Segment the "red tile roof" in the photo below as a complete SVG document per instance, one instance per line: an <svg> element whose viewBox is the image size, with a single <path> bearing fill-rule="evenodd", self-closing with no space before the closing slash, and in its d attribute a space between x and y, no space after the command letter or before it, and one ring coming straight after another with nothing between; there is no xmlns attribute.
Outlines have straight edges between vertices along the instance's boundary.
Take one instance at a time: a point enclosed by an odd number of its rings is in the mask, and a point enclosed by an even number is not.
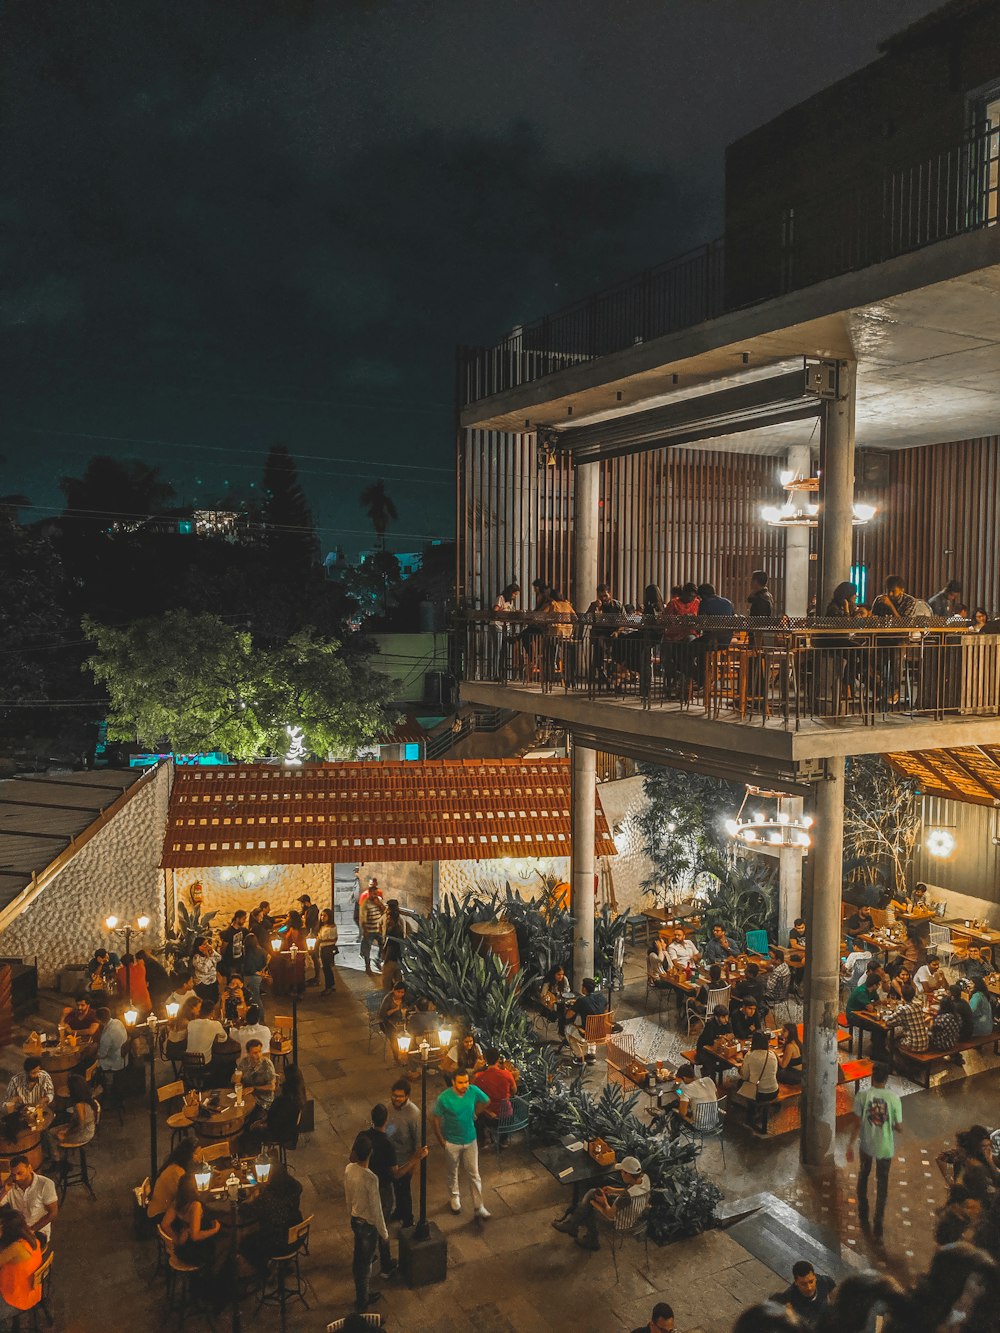
<svg viewBox="0 0 1000 1333"><path fill-rule="evenodd" d="M288 768L266 765L179 769L175 772L161 866L174 868L262 864L298 864L361 861L422 861L570 855L571 768L569 759L503 760L356 762ZM598 795L595 846L597 855L616 854Z"/></svg>

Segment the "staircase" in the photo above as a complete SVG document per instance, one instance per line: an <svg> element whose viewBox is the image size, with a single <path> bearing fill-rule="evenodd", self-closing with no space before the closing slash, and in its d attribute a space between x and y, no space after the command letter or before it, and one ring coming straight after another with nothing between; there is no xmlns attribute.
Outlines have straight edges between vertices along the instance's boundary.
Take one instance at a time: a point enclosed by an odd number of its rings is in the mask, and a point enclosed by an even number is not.
<svg viewBox="0 0 1000 1333"><path fill-rule="evenodd" d="M843 1248L835 1232L805 1218L787 1203L766 1192L721 1205L717 1212L719 1223L741 1246L781 1277L784 1285L790 1283L792 1264L801 1259L808 1260L817 1272L831 1276L836 1282L863 1267L860 1257Z"/></svg>
<svg viewBox="0 0 1000 1333"><path fill-rule="evenodd" d="M473 733L495 733L510 723L517 715L515 711L500 709L474 709L459 719L461 723L460 729L449 726L436 734L430 736L426 744L426 759L435 759L443 757L458 743Z"/></svg>

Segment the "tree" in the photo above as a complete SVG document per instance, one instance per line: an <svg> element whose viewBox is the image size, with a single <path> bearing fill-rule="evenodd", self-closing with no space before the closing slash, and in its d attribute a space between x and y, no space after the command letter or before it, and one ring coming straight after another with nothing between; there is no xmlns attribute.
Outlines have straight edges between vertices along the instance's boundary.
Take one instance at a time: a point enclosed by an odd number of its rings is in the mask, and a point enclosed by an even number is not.
<svg viewBox="0 0 1000 1333"><path fill-rule="evenodd" d="M159 473L158 468L134 459L119 460L108 456L96 456L88 462L82 478L61 477L59 483L66 499L67 516L72 516L74 527L69 530L81 533L106 530L116 525L129 526L161 513L174 497L174 489Z"/></svg>
<svg viewBox="0 0 1000 1333"><path fill-rule="evenodd" d="M351 661L342 654L338 641L321 639L311 631L301 631L285 643L269 649L255 648L249 633L235 629L214 615L174 610L161 617L139 621L122 630L84 620L84 630L97 647L86 666L109 692L108 735L110 740L136 740L182 752L221 750L240 761L285 755L289 745L289 726L301 726L308 753L323 758L353 756L359 746L375 742L393 723L386 706L388 685L361 660Z"/></svg>
<svg viewBox="0 0 1000 1333"><path fill-rule="evenodd" d="M875 754L851 757L847 762L844 825L844 880L886 892L897 892L905 888L921 823L921 805L919 791L914 781L900 774Z"/></svg>
<svg viewBox="0 0 1000 1333"><path fill-rule="evenodd" d="M290 574L318 566L320 559L319 547L314 530L312 514L299 481L295 462L286 446L279 443L271 448L265 463L262 486L264 497L262 517L267 544L284 571Z"/></svg>
<svg viewBox="0 0 1000 1333"><path fill-rule="evenodd" d="M398 520L398 513L393 501L386 492L384 479L380 479L367 487L361 494L360 499L378 538L381 550L385 550L385 535L389 524Z"/></svg>
<svg viewBox="0 0 1000 1333"><path fill-rule="evenodd" d="M652 866L652 875L641 885L658 903L665 905L691 892L698 874L705 869L717 870L731 855L730 843L723 822L736 811L743 796L743 787L722 780L678 769L650 765L643 768L646 805L637 821L643 840L645 853Z"/></svg>

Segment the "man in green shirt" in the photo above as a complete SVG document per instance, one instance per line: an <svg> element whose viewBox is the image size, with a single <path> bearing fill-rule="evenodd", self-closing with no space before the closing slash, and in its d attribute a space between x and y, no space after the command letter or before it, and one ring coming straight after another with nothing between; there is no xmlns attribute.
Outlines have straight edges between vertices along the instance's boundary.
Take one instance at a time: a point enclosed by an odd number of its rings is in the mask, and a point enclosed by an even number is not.
<svg viewBox="0 0 1000 1333"><path fill-rule="evenodd" d="M439 1096L432 1109L434 1127L437 1138L445 1152L449 1163L451 1210L456 1213L461 1212L461 1199L459 1189L459 1167L463 1167L471 1182L475 1214L481 1218L489 1218L490 1214L483 1204L481 1179L479 1170L476 1119L478 1108L489 1103L489 1096L478 1087L470 1085L468 1072L456 1072L451 1088L446 1088Z"/></svg>
<svg viewBox="0 0 1000 1333"><path fill-rule="evenodd" d="M863 1228L869 1226L868 1183L874 1161L876 1171L876 1191L874 1225L874 1237L881 1241L888 1188L889 1175L895 1148L895 1133L902 1126L902 1108L898 1095L886 1088L889 1067L883 1063L873 1065L870 1087L857 1093L854 1104L854 1122L847 1150L847 1161L853 1161L853 1145L860 1135L860 1163L857 1185L859 1219Z"/></svg>
<svg viewBox="0 0 1000 1333"><path fill-rule="evenodd" d="M868 971L864 980L849 993L845 1009L848 1027L852 1035L855 1029L871 1033L873 1057L877 1059L886 1057L886 1038L883 1026L872 1023L858 1012L877 1004L880 998L881 972L877 969ZM861 1042L863 1038L859 1036L859 1055Z"/></svg>

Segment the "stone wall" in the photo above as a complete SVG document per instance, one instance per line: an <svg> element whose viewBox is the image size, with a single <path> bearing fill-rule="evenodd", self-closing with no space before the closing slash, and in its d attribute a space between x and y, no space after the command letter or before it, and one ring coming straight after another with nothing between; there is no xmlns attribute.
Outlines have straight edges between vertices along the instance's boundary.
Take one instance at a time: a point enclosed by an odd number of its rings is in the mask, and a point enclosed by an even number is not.
<svg viewBox="0 0 1000 1333"><path fill-rule="evenodd" d="M532 871L535 866L545 875L554 875L560 881L568 881L570 870L569 858L515 858L488 860L461 860L445 861L440 864L439 885L439 899L442 904L447 899L461 902L469 890L477 885L503 891L506 881L526 898L536 896L541 890L541 879Z"/></svg>
<svg viewBox="0 0 1000 1333"><path fill-rule="evenodd" d="M637 818L646 804L642 776L637 776L617 781L604 783L599 786L599 796L619 854L608 859L619 911L636 911L653 901L642 889L642 881L652 875L652 868L643 850L642 838L637 825Z"/></svg>
<svg viewBox="0 0 1000 1333"><path fill-rule="evenodd" d="M164 938L164 876L159 867L165 831L171 776L170 765L162 765L154 775L144 780L120 812L81 849L0 936L0 952L9 957L38 960L40 986L53 986L60 969L85 962L100 944L109 942L102 922L109 913L128 921L146 913L152 921L144 940L156 947Z"/></svg>
<svg viewBox="0 0 1000 1333"><path fill-rule="evenodd" d="M212 923L214 928L221 928L228 923L233 913L240 909L249 911L266 898L279 913L297 907L296 899L305 892L320 908L332 906L332 867L327 864L301 866L296 865L184 868L173 872L174 902L183 897L190 885L198 881L204 890L203 912L215 911L219 914Z"/></svg>
<svg viewBox="0 0 1000 1333"><path fill-rule="evenodd" d="M361 864L359 874L363 888L371 876L377 877L384 899L398 899L401 908L423 915L428 913L432 904L434 869L434 863L430 861L418 862L379 862L369 861Z"/></svg>

